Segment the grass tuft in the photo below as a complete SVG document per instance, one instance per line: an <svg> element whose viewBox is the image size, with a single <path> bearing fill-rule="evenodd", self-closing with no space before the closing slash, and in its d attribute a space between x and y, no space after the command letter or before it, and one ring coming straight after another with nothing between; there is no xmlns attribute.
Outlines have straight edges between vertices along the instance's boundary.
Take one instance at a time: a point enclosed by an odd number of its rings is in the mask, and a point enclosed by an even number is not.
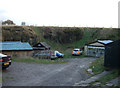
<svg viewBox="0 0 120 88"><path fill-rule="evenodd" d="M45 64L58 64L67 63L69 61L64 61L61 59L51 60L45 59L41 59L27 58L14 58L13 61L15 62L19 62L32 63L36 63L40 64L38 63Z"/></svg>
<svg viewBox="0 0 120 88"><path fill-rule="evenodd" d="M105 84L107 84L105 83L119 76L118 71L118 69L114 69L111 73L105 75L96 81L99 82L104 85Z"/></svg>
<svg viewBox="0 0 120 88"><path fill-rule="evenodd" d="M120 76L120 74L118 74L120 71L120 70L116 69L113 69L111 73L110 71L110 73L103 76L97 80L89 84L91 85L91 86L95 84L96 82L100 82L101 84L100 83L101 86L104 85L111 80L116 78L116 77ZM120 87L119 83L117 86Z"/></svg>

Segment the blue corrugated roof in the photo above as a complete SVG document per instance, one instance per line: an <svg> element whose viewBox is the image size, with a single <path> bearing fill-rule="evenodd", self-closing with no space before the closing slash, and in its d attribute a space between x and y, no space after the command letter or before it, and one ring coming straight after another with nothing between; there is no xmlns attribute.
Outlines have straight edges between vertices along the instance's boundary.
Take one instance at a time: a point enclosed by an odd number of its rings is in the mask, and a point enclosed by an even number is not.
<svg viewBox="0 0 120 88"><path fill-rule="evenodd" d="M0 50L32 50L33 49L30 45L29 43L23 43L19 41L14 41L16 42L12 41L8 41L4 42L0 42L0 46L1 46Z"/></svg>
<svg viewBox="0 0 120 88"><path fill-rule="evenodd" d="M108 44L114 41L110 40L98 40L98 42L100 42L104 44Z"/></svg>

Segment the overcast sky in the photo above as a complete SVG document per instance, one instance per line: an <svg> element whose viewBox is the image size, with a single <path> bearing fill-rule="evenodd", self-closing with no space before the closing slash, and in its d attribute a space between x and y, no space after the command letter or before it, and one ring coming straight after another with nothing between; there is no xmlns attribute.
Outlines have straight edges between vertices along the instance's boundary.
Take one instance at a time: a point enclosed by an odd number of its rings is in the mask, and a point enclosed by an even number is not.
<svg viewBox="0 0 120 88"><path fill-rule="evenodd" d="M32 25L49 26L71 26L90 27L118 27L118 1L120 0L0 0L0 20L5 20L9 19L15 21L13 22L19 25L20 25L22 21L26 22L26 24Z"/></svg>

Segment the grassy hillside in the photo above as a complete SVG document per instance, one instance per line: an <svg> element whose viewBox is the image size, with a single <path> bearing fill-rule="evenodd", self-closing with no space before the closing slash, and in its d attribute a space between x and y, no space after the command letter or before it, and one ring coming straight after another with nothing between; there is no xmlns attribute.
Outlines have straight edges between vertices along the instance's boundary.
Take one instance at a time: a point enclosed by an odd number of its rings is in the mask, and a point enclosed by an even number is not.
<svg viewBox="0 0 120 88"><path fill-rule="evenodd" d="M60 28L54 27L50 27L48 28L55 32L56 30L57 32L59 28L60 32L62 31L60 30L70 30L68 31L74 30L75 32L79 32L77 31L80 30L82 30L80 31L84 34L80 35L83 37L78 40L73 41L69 43L65 43L57 42L60 40L56 41L55 41L49 38L44 37L44 34L47 33L43 30L46 30L46 27L35 27L34 29L37 34L39 38L39 41L44 41L48 43L51 47L51 49L55 50L59 50L60 52L64 53L66 58L72 57L76 57L71 55L73 49L76 48L80 48L84 47L85 44L98 39L106 39L115 40L120 39L120 29L103 28L81 28L69 27L71 28L66 27ZM62 37L64 35L60 34L59 37ZM76 35L72 35L73 38ZM63 40L67 38L65 36ZM68 37L71 36L70 34ZM76 29L77 29L76 31L75 30ZM53 34L52 36L54 36ZM62 38L58 38L60 39Z"/></svg>
<svg viewBox="0 0 120 88"><path fill-rule="evenodd" d="M38 36L37 36L35 31L30 27L26 26L3 26L2 29L2 41L17 41L28 42L32 45L35 44L38 40Z"/></svg>
<svg viewBox="0 0 120 88"><path fill-rule="evenodd" d="M85 44L98 39L106 39L115 40L120 39L120 29L114 28L92 28L86 27L88 28L82 27L48 27L42 26L44 27L24 26L6 26L2 27L3 41L19 41L28 42L32 45L33 45L39 42L43 41L49 44L50 45L52 50L57 50L63 53L64 53L66 58L70 57L74 57L71 54L73 49L76 48L80 48L84 47Z"/></svg>

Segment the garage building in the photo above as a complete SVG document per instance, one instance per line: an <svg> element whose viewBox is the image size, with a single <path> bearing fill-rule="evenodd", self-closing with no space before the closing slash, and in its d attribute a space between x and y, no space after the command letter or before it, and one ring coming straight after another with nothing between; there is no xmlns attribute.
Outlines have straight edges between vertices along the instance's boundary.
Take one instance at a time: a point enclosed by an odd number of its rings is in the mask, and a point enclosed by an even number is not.
<svg viewBox="0 0 120 88"><path fill-rule="evenodd" d="M88 56L99 57L103 55L104 55L105 46L108 44L114 42L111 40L96 40L98 41L94 41L85 45L84 50L85 55Z"/></svg>

